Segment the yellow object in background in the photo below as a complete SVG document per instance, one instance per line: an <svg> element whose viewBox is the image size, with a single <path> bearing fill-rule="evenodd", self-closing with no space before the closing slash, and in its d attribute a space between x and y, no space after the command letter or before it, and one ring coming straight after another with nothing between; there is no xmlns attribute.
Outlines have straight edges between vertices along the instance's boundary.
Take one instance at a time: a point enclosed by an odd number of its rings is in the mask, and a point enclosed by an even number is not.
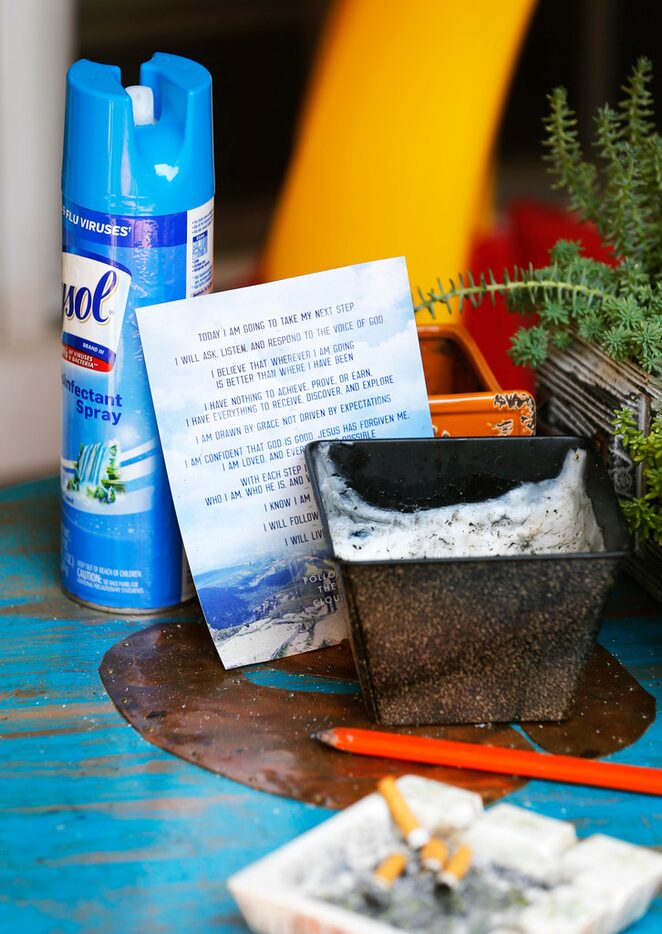
<svg viewBox="0 0 662 934"><path fill-rule="evenodd" d="M279 279L329 268L398 255L406 256L412 288L432 288L438 276L451 277L466 268L473 234L484 218L491 151L513 67L536 0L338 0L326 29L301 122L299 136L260 271L265 280Z"/></svg>

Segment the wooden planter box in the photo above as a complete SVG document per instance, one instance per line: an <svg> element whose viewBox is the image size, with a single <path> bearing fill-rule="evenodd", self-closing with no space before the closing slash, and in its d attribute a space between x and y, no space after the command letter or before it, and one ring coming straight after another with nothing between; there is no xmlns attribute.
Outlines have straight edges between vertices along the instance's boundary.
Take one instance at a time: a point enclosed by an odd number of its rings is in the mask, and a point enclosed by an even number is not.
<svg viewBox="0 0 662 934"><path fill-rule="evenodd" d="M537 372L537 400L540 427L555 433L567 433L591 437L599 447L618 496L627 499L643 495L642 467L633 463L612 432L613 409L626 407L634 413L639 428L648 433L655 404L662 405L662 384L655 385L651 377L636 364L616 362L596 346L577 337L571 347L564 352L554 352ZM649 541L645 543L636 542L635 556L628 560L628 571L658 599L662 601L662 548Z"/></svg>

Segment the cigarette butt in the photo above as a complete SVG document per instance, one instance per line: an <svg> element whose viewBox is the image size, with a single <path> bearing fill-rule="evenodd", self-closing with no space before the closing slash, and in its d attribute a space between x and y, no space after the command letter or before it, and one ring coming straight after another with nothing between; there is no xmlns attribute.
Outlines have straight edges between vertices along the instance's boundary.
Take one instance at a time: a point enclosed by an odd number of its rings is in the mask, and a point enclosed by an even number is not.
<svg viewBox="0 0 662 934"><path fill-rule="evenodd" d="M472 858L472 851L470 847L463 845L458 848L447 862L438 877L439 882L448 888L455 889L461 880L467 873L470 867Z"/></svg>
<svg viewBox="0 0 662 934"><path fill-rule="evenodd" d="M373 881L382 888L386 889L390 889L396 880L401 876L405 869L407 864L407 858L404 853L395 852L391 854L384 859L373 873Z"/></svg>
<svg viewBox="0 0 662 934"><path fill-rule="evenodd" d="M445 842L437 837L432 837L420 850L420 857L421 863L424 868L433 872L439 872L442 868L448 857L448 847Z"/></svg>
<svg viewBox="0 0 662 934"><path fill-rule="evenodd" d="M387 776L379 781L378 789L384 798L389 808L392 818L410 847L417 850L429 842L430 836L427 830L421 826L402 796L393 777Z"/></svg>
<svg viewBox="0 0 662 934"><path fill-rule="evenodd" d="M367 881L364 891L366 898L375 904L383 907L389 904L392 888L395 882L403 873L407 864L407 857L404 853L396 852L386 857L375 870L372 875Z"/></svg>

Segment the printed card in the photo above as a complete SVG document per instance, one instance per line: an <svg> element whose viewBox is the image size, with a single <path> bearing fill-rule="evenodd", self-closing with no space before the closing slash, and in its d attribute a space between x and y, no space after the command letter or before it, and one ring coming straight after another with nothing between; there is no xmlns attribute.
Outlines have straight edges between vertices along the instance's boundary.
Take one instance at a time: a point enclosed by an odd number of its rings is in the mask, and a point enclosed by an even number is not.
<svg viewBox="0 0 662 934"><path fill-rule="evenodd" d="M306 443L321 438L431 437L432 429L405 261L400 257L139 309L137 316L167 470L183 540L203 612L224 665L230 668L333 645L345 637L345 620L303 456Z"/></svg>

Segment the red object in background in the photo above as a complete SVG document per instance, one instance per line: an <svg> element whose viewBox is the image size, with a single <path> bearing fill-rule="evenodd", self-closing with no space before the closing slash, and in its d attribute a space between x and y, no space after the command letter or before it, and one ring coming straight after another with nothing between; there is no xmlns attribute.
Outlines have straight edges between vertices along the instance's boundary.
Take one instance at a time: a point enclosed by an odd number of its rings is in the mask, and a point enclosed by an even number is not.
<svg viewBox="0 0 662 934"><path fill-rule="evenodd" d="M544 203L523 201L514 203L508 210L506 225L475 242L471 257L470 268L475 278L491 269L499 282L505 268L512 270L514 266L543 266L549 263L549 251L558 239L581 241L584 254L608 263L615 263L613 253L603 245L594 226L581 223L569 213ZM504 300L497 297L495 308L487 298L477 310L466 303L462 321L476 341L502 387L533 389L534 375L532 370L514 364L508 353L511 337L522 324L529 325L535 322L535 316L509 313Z"/></svg>

